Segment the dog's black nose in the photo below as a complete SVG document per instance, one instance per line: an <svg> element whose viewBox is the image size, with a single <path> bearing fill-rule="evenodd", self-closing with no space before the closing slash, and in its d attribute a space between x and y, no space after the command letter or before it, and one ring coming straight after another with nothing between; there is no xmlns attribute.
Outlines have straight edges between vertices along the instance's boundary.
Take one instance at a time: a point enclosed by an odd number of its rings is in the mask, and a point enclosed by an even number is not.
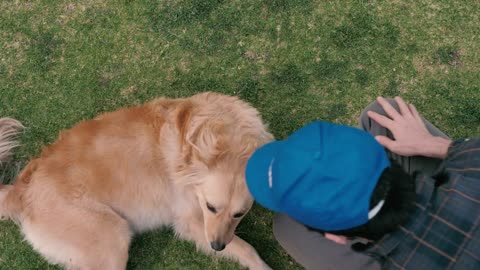
<svg viewBox="0 0 480 270"><path fill-rule="evenodd" d="M212 244L211 245L212 249L217 250L215 251L220 251L224 249L225 248L225 244L219 241L214 241L210 243Z"/></svg>

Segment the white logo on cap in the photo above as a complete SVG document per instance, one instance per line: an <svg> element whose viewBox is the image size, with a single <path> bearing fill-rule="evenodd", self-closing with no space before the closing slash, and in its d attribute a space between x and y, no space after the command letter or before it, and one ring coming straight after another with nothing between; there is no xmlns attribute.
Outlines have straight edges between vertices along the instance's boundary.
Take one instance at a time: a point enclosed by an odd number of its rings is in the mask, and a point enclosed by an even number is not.
<svg viewBox="0 0 480 270"><path fill-rule="evenodd" d="M271 160L270 165L268 171L268 184L270 189L271 189L273 185L273 181L272 170L274 159L272 159L272 162Z"/></svg>
<svg viewBox="0 0 480 270"><path fill-rule="evenodd" d="M368 216L369 221L371 219L378 214L378 213L381 209L384 204L384 200L381 200L373 209L369 211Z"/></svg>

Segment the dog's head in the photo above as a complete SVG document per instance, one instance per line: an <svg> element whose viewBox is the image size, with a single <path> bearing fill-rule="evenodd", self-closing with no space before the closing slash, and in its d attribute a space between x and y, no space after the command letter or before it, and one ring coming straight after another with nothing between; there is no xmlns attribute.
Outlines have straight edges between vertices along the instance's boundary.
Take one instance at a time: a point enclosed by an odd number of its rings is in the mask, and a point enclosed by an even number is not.
<svg viewBox="0 0 480 270"><path fill-rule="evenodd" d="M241 220L250 209L253 203L253 199L248 190L245 179L245 167L249 157L260 146L274 138L267 132L256 110L243 103L241 109L245 109L245 113L239 118L232 117L232 113L219 114L218 110L222 108L216 107L215 113L205 112L204 106L199 110L187 103L179 112L177 118L180 133L182 154L178 170L182 175L182 184L189 186L196 195L202 215L206 240L214 250L219 251L232 241L235 229Z"/></svg>
<svg viewBox="0 0 480 270"><path fill-rule="evenodd" d="M206 239L212 248L217 251L223 250L228 243L230 243L234 236L234 231L241 220L250 209L253 203L253 199L247 190L243 173L233 168L231 172L226 168L219 168L209 173L208 173L203 182L195 186L195 192L201 209L202 209L205 232Z"/></svg>

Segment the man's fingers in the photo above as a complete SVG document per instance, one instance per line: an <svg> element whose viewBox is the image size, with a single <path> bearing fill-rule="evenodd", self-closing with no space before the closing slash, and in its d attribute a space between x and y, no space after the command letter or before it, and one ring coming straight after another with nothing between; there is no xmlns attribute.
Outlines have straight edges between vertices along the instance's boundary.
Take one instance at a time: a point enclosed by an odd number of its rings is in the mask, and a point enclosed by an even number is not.
<svg viewBox="0 0 480 270"><path fill-rule="evenodd" d="M406 116L410 116L411 114L410 110L408 106L404 100L400 97L396 96L398 97L395 97L395 101L396 101L399 107L401 115Z"/></svg>
<svg viewBox="0 0 480 270"><path fill-rule="evenodd" d="M393 150L395 142L389 138L385 136L379 135L380 136L375 136L375 139L382 145L391 151L394 152Z"/></svg>
<svg viewBox="0 0 480 270"><path fill-rule="evenodd" d="M411 104L408 104L409 109L413 116L418 120L422 120L420 115L415 106Z"/></svg>
<svg viewBox="0 0 480 270"><path fill-rule="evenodd" d="M393 119L396 119L400 117L400 115L397 111L385 98L381 97L377 97L377 101L381 106L383 108L387 115Z"/></svg>
<svg viewBox="0 0 480 270"><path fill-rule="evenodd" d="M383 127L391 130L393 124L393 120L383 115L377 113L373 111L369 111L368 110L367 115L376 122Z"/></svg>

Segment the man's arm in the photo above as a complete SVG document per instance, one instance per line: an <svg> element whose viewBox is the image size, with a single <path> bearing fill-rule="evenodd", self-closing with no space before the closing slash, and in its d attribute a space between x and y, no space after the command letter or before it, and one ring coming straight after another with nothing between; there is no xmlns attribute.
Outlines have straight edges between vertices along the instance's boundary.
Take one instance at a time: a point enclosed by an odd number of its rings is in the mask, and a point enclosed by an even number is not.
<svg viewBox="0 0 480 270"><path fill-rule="evenodd" d="M377 100L388 116L384 116L372 111L368 111L368 116L382 126L390 130L396 140L393 140L385 136L376 136L377 141L392 152L404 156L423 156L443 159L447 156L448 150L452 142L451 140L431 135L427 129L420 115L416 109L412 104L408 104L399 97L395 98L400 110L398 112L387 100L382 97L378 97Z"/></svg>

